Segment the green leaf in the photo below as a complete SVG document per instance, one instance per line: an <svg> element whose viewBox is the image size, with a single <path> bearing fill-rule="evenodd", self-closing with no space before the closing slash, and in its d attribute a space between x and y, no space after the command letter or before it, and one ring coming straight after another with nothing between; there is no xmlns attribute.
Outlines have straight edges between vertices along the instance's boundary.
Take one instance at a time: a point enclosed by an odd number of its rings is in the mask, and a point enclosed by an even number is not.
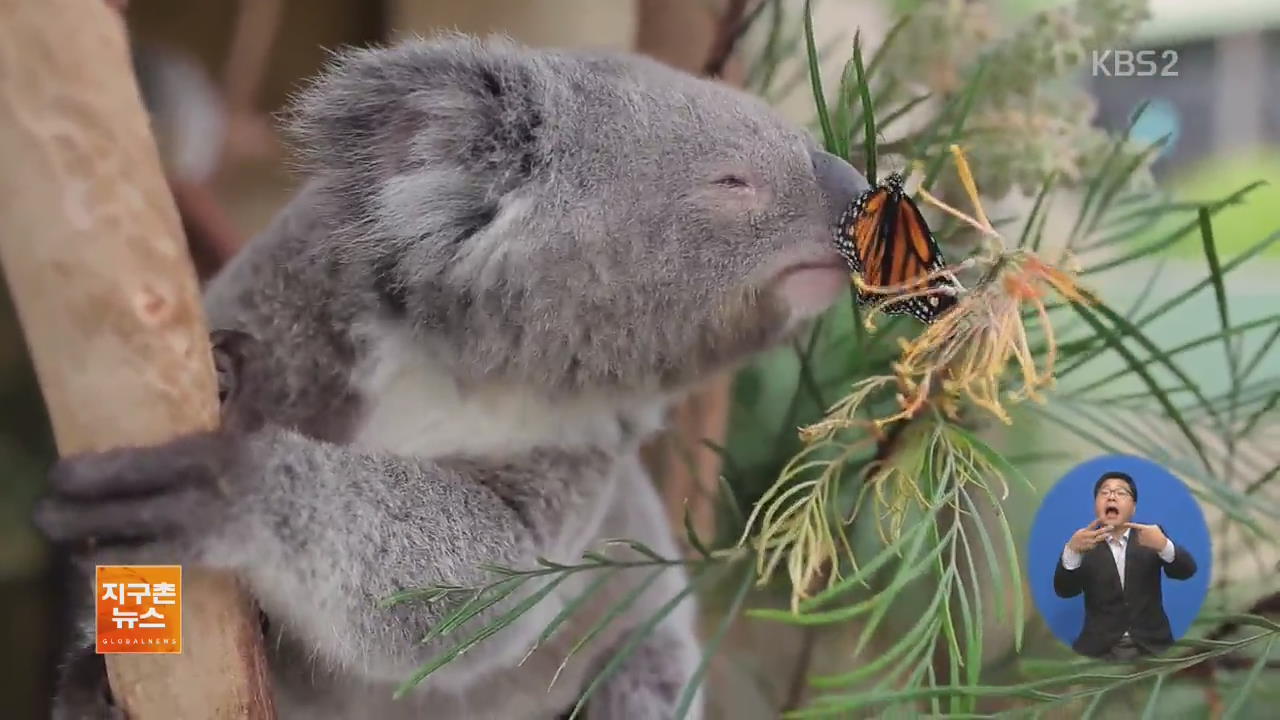
<svg viewBox="0 0 1280 720"><path fill-rule="evenodd" d="M1080 720L1092 720L1106 693L1105 691L1100 691L1094 695L1092 700L1082 716Z"/></svg>
<svg viewBox="0 0 1280 720"><path fill-rule="evenodd" d="M1163 273L1169 258L1165 257L1160 259L1148 278L1142 290L1135 299L1133 303L1128 310L1124 313L1125 317L1133 321L1142 307L1146 304L1155 288L1157 281Z"/></svg>
<svg viewBox="0 0 1280 720"><path fill-rule="evenodd" d="M753 88L759 95L768 95L780 60L779 43L782 36L783 17L781 0L769 0L763 5L768 5L770 9L769 26L761 58L752 63L744 83L745 88Z"/></svg>
<svg viewBox="0 0 1280 720"><path fill-rule="evenodd" d="M1142 720L1153 720L1158 706L1158 700L1166 675L1157 675L1154 682L1142 714Z"/></svg>
<svg viewBox="0 0 1280 720"><path fill-rule="evenodd" d="M863 66L860 34L855 34L853 50L853 64L855 69L857 85L860 94L864 124L864 150L866 161L866 176L871 186L875 188L877 182L876 165L876 146L877 142L873 107L867 76Z"/></svg>
<svg viewBox="0 0 1280 720"><path fill-rule="evenodd" d="M1225 334L1231 327L1226 293L1223 281L1224 275L1217 253L1212 226L1211 217L1207 209L1202 207L1199 211L1198 216L1204 250L1210 273L1209 278L1212 282L1220 321L1220 326L1224 332L1223 339L1226 354L1232 373L1233 385L1237 379L1235 375L1237 365L1230 336Z"/></svg>
<svg viewBox="0 0 1280 720"><path fill-rule="evenodd" d="M884 132L896 121L910 112L924 102L933 97L932 93L926 93L912 98L885 115L877 121L880 132Z"/></svg>
<svg viewBox="0 0 1280 720"><path fill-rule="evenodd" d="M1246 437L1255 427L1258 422L1276 408L1278 403L1280 403L1280 391L1272 393L1264 403L1245 422L1242 428L1237 434L1238 438Z"/></svg>
<svg viewBox="0 0 1280 720"><path fill-rule="evenodd" d="M1000 562L997 557L994 544L976 505L968 493L962 491L959 495L966 509L974 518L973 526L976 528L993 584L992 593L995 599L995 613L997 617L1004 617L1004 600L1005 584ZM1023 625L1016 616L1013 620L1016 628ZM1020 584L1014 575L1014 585L1020 589ZM973 578L976 593L977 579ZM1019 650L1021 642L1015 644ZM966 543L966 552L968 547Z"/></svg>
<svg viewBox="0 0 1280 720"><path fill-rule="evenodd" d="M620 616L633 606L639 597L650 588L660 575L664 572L666 568L659 568L652 571L638 584L630 590L599 619L570 649L566 654L550 683L554 685L560 674L567 665L569 660Z"/></svg>
<svg viewBox="0 0 1280 720"><path fill-rule="evenodd" d="M817 625L844 621L872 611L889 600L909 582L919 577L928 570L931 562L944 548L939 544L926 553L923 558L912 563L905 560L899 564L897 571L890 585L867 600L829 611L806 611L806 604L819 599L829 601L833 594L829 594L832 588L800 604L801 612L764 608L747 611L749 616L797 625ZM896 556L886 549L877 554L872 560L860 567L853 577L860 579L866 575L869 567L878 567ZM914 539L907 556L914 559L928 536L926 523L919 523L920 530L910 534ZM845 591L853 585L846 579L837 584Z"/></svg>
<svg viewBox="0 0 1280 720"><path fill-rule="evenodd" d="M1278 476L1280 476L1280 463L1278 463L1259 478L1251 483L1244 491L1246 495L1251 495L1259 489Z"/></svg>
<svg viewBox="0 0 1280 720"><path fill-rule="evenodd" d="M1218 341L1245 334L1252 330L1280 323L1280 314L1275 314L1202 336L1164 350L1162 354L1166 357L1171 358L1183 353ZM1082 396L1091 391L1109 384L1133 373L1132 368L1123 367L1080 387L1072 387L1070 391L1074 396ZM1153 357L1147 357L1143 364L1150 364L1158 360ZM1186 392L1186 388L1175 388L1179 391Z"/></svg>
<svg viewBox="0 0 1280 720"><path fill-rule="evenodd" d="M1194 220L1167 234L1162 238L1147 244L1128 253L1087 267L1082 271L1081 276L1090 275L1126 265L1136 260L1164 250L1180 240L1186 235L1199 227L1199 220ZM1227 197L1208 206L1211 213L1215 214L1224 208L1237 202L1258 187L1267 184L1263 181L1256 181ZM1081 253L1099 246L1095 244L1087 248L1081 248Z"/></svg>
<svg viewBox="0 0 1280 720"><path fill-rule="evenodd" d="M1133 454L1132 450L1110 441L1111 438L1124 438L1122 431L1109 427L1105 420L1096 416L1090 418L1090 427L1096 427L1098 431L1088 430L1062 416L1060 410L1031 406L1031 411L1051 421L1104 452L1115 454ZM1239 500L1248 494L1238 494L1233 489L1220 483L1213 483L1205 486L1218 494L1217 503L1220 509L1237 522L1259 534L1263 532L1253 519L1241 511ZM1174 457L1163 451L1168 441L1164 440L1158 445L1148 445L1140 452L1155 461L1162 463L1172 470L1192 477L1196 476L1195 468L1184 466L1180 458ZM1060 399L1056 405L1067 406L1074 404L1069 401Z"/></svg>
<svg viewBox="0 0 1280 720"><path fill-rule="evenodd" d="M822 329L823 317L815 321L804 350L796 351L800 367L797 379L797 386L790 400L782 422L778 429L778 434L774 441L773 457L781 457L788 446L795 442L796 424L800 409L801 388L808 389L806 378L812 379L811 363L813 354ZM819 407L825 409L825 403L819 402ZM821 397L816 397L814 401L820 401Z"/></svg>
<svg viewBox="0 0 1280 720"><path fill-rule="evenodd" d="M1152 376L1141 361L1126 347L1120 337L1096 318L1091 311L1079 305L1071 305L1100 335L1107 338L1109 344L1128 364L1145 383L1167 414L1195 449L1207 468L1211 466L1201 442L1159 384ZM1100 302L1094 306L1114 324L1120 327L1125 335L1133 336L1156 358L1161 358L1164 366L1172 371L1197 398L1203 401L1203 395L1180 368L1163 356L1162 352L1134 326Z"/></svg>
<svg viewBox="0 0 1280 720"><path fill-rule="evenodd" d="M1166 145L1171 136L1166 135L1158 139L1136 154L1131 159L1111 182L1107 183L1093 217L1089 222L1086 233L1091 234L1096 230L1102 218L1106 216L1117 195L1131 179L1138 169L1147 163L1150 159L1154 155Z"/></svg>
<svg viewBox="0 0 1280 720"><path fill-rule="evenodd" d="M914 18L914 13L908 12L898 19L885 35L867 67L866 77L869 81L885 58L888 50L892 47L902 31Z"/></svg>
<svg viewBox="0 0 1280 720"><path fill-rule="evenodd" d="M1268 639L1266 644L1251 668L1248 675L1234 696L1231 703L1222 715L1222 720L1230 720L1236 717L1242 712L1259 680L1262 670L1270 659L1271 651L1276 639L1274 635Z"/></svg>
<svg viewBox="0 0 1280 720"><path fill-rule="evenodd" d="M850 712L899 703L951 697L996 698L1020 698L1035 701L1038 709L1045 710L1079 698L1094 697L1100 692L1110 691L1162 675L1168 675L1219 656L1239 650L1261 640L1274 640L1277 630L1268 630L1235 642L1219 644L1213 649L1182 657L1149 658L1145 664L1127 672L1119 671L1132 666L1114 666L1096 662L1082 663L1080 671L1063 673L1048 678L1007 685L959 685L912 687L900 690L895 688L863 693L822 696L810 707L788 713L787 718L824 717L834 715L847 717ZM1057 688L1065 688L1057 693L1052 691Z"/></svg>
<svg viewBox="0 0 1280 720"><path fill-rule="evenodd" d="M948 155L945 149L956 142L972 108L986 68L986 58L980 60L961 97L958 111L954 119L946 141L943 145L944 150L937 155L929 165L921 187L930 191ZM921 154L924 146L916 149L917 154Z"/></svg>
<svg viewBox="0 0 1280 720"><path fill-rule="evenodd" d="M1031 231L1041 213L1046 198L1052 190L1058 176L1056 171L1051 171L1046 177L1036 197L1031 211L1027 217L1017 244L1018 248L1026 247L1031 239ZM1037 253L1040 247L1041 233L1037 233L1032 243L1032 250Z"/></svg>
<svg viewBox="0 0 1280 720"><path fill-rule="evenodd" d="M955 594L960 606L961 614L961 624L966 640L963 659L963 666L966 685L975 685L979 683L982 667L983 623L982 592L972 552L964 532L963 521L958 511L955 521L960 530L959 546L963 549L969 583L967 587L963 581L958 581ZM972 712L976 708L970 698L963 705L965 712ZM968 600L968 593L972 593L972 605ZM953 678L957 673L953 666ZM993 568L993 574L999 572Z"/></svg>
<svg viewBox="0 0 1280 720"><path fill-rule="evenodd" d="M1144 327L1182 304L1213 283L1211 278L1205 278L1165 302L1142 317L1132 322L1131 327ZM1277 241L1280 241L1280 232L1276 232L1267 238L1255 244L1222 266L1222 274L1224 275L1243 265ZM1059 380L1063 378L1103 351L1105 345L1094 350L1080 353L1070 366L1061 369L1056 373ZM1242 373L1247 376L1248 372Z"/></svg>
<svg viewBox="0 0 1280 720"><path fill-rule="evenodd" d="M833 140L833 154L844 159L849 159L850 153L853 123L851 118L852 106L852 94L857 85L849 79L853 71L851 57L845 64L841 71L837 85L836 102L832 118Z"/></svg>
<svg viewBox="0 0 1280 720"><path fill-rule="evenodd" d="M567 619L575 613L601 588L607 583L616 579L617 575L625 569L621 567L612 567L602 572L577 596L565 605L560 611L544 629L526 654L525 659L546 642L563 624Z"/></svg>
<svg viewBox="0 0 1280 720"><path fill-rule="evenodd" d="M725 498L725 505L729 507L734 520L737 526L740 527L746 522L746 517L737 497L737 491L724 475L718 476L719 492L719 496Z"/></svg>
<svg viewBox="0 0 1280 720"><path fill-rule="evenodd" d="M566 572L545 583L543 587L531 594L508 611L453 648L423 666L396 690L393 697L398 700L429 675L450 662L471 648L506 628L544 598L569 576Z"/></svg>
<svg viewBox="0 0 1280 720"><path fill-rule="evenodd" d="M953 546L958 530L954 527L941 537L935 534L938 545L914 566L903 563L892 583L877 597L866 602L867 608L874 611L863 626L859 639L852 653L855 657L861 656L886 614L893 606L892 600L911 583L923 577L932 569L939 568L942 554ZM955 645L954 630L950 628L952 622L950 612L950 587L957 570L953 565L939 573L937 592L943 595L944 608L942 612L943 626L948 631L950 644Z"/></svg>
<svg viewBox="0 0 1280 720"><path fill-rule="evenodd" d="M1280 338L1280 327L1277 327L1246 364L1240 374L1241 378L1249 378L1260 364L1262 360L1272 348Z"/></svg>
<svg viewBox="0 0 1280 720"><path fill-rule="evenodd" d="M1004 542L1004 551L1011 584L1014 589L1012 593L1013 612L1014 648L1021 653L1025 627L1025 604L1024 595L1020 590L1022 583L1022 579L1015 539L1003 506L991 495L992 504L1000 523L1000 535Z"/></svg>
<svg viewBox="0 0 1280 720"><path fill-rule="evenodd" d="M1111 148L1106 157L1099 173L1089 180L1086 186L1086 190L1083 201L1069 235L1071 241L1076 239L1088 216L1095 200L1102 186L1105 182L1113 164L1127 142L1135 125L1148 105L1150 101L1143 101L1130 116L1123 132L1113 140Z"/></svg>
<svg viewBox="0 0 1280 720"><path fill-rule="evenodd" d="M813 31L812 0L805 0L804 13L804 33L808 62L810 81L819 119L823 133L824 145L828 152L836 152L835 135L833 131L822 84L819 62Z"/></svg>
<svg viewBox="0 0 1280 720"><path fill-rule="evenodd" d="M604 544L609 545L624 545L652 560L662 563L669 563L671 562L654 551L645 544L639 541L627 538L612 538L604 540Z"/></svg>
<svg viewBox="0 0 1280 720"><path fill-rule="evenodd" d="M737 619L755 576L752 564L746 563L746 570L732 599L716 630L706 642L699 664L687 682L678 701L674 717L680 719L686 716L696 695L697 689L703 683L703 679L711 661L732 624Z"/></svg>
<svg viewBox="0 0 1280 720"><path fill-rule="evenodd" d="M665 603L630 634L625 644L609 658L602 670L593 678L581 695L568 720L574 720L580 716L588 701L603 682L612 676L626 660L630 658L641 643L650 636L654 628L694 591L698 581L704 577L700 575Z"/></svg>
<svg viewBox="0 0 1280 720"><path fill-rule="evenodd" d="M436 623L421 640L421 643L426 644L459 627L463 624L507 598L528 580L528 576L519 576L506 579L496 584L483 588L475 593L471 599L457 610Z"/></svg>
<svg viewBox="0 0 1280 720"><path fill-rule="evenodd" d="M899 557L901 549L911 542L910 554L916 552L925 535L928 525L934 521L941 509L941 503L936 503L914 527L901 535L884 548L870 561L861 565L856 572L846 577L800 604L801 611L806 612L827 604L861 584L868 582L872 574L892 559ZM780 617L766 610L749 612L758 616L793 621L798 617L788 611Z"/></svg>
<svg viewBox="0 0 1280 720"><path fill-rule="evenodd" d="M690 544L703 558L708 560L712 559L712 555L706 547L692 524L689 508L686 499L683 516L683 522L686 535Z"/></svg>
<svg viewBox="0 0 1280 720"><path fill-rule="evenodd" d="M872 676L891 665L894 661L904 656L913 657L921 650L921 646L931 643L941 626L941 618L938 611L943 598L940 593L934 593L929 606L919 617L914 625L885 652L850 671L839 675L815 677L811 682L813 686L821 688L832 688L852 685Z"/></svg>
<svg viewBox="0 0 1280 720"><path fill-rule="evenodd" d="M466 587L453 585L438 585L430 587L409 589L397 592L385 598L379 602L379 608L388 608L392 606L413 600L421 600L429 603L438 601L449 595L470 590Z"/></svg>

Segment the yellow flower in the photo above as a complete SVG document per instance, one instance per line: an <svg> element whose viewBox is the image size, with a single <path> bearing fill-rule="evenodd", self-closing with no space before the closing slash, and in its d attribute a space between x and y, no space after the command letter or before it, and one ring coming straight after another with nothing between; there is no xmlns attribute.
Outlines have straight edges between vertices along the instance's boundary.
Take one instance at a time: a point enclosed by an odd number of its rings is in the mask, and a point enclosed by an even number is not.
<svg viewBox="0 0 1280 720"><path fill-rule="evenodd" d="M892 378L899 387L899 411L874 421L877 428L916 416L931 400L953 417L962 400L986 410L1007 424L1010 420L1001 399L1005 371L1016 365L1021 384L1003 394L1008 401L1042 400L1039 390L1052 386L1057 345L1045 302L1051 290L1069 302L1086 303L1092 297L1076 283L1076 271L1053 266L1028 249L1007 250L983 211L969 167L960 148L952 146L961 180L976 209L976 218L950 207L921 189L922 197L980 230L992 243L986 258L975 258L942 272L950 272L975 263L986 267L975 288L963 291L958 303L913 340L902 340L903 351L892 376L877 376L865 379L822 421L801 431L804 438L839 429L871 392ZM1046 342L1046 353L1039 363L1030 345L1023 310L1033 308ZM880 292L903 291L907 288L874 288Z"/></svg>
<svg viewBox="0 0 1280 720"><path fill-rule="evenodd" d="M1008 250L987 219L963 153L953 146L961 181L976 209L974 218L921 191L923 198L979 229L991 241L988 253L939 272L951 273L966 266L983 265L982 276L972 289L962 289L957 303L913 340L901 340L902 353L891 374L874 375L857 382L845 397L829 408L823 419L799 430L804 447L787 465L772 488L757 502L739 544L751 543L757 551L762 585L785 560L793 588L792 607L839 579L838 551L842 548L856 567L853 553L831 507L843 466L860 454L873 451L877 442L896 447L881 448L867 468L866 482L846 523L856 515L871 489L883 539L896 537L911 508L926 504L916 483L926 458L969 457L961 466L1000 473L959 444L936 419L907 432L895 427L899 442L886 442L885 426L918 418L930 406L953 418L964 403L986 410L1007 424L1011 421L1002 401L1043 400L1040 391L1052 385L1057 345L1045 302L1052 292L1070 302L1088 303L1092 296L1076 284L1077 269L1052 266L1027 249ZM871 421L857 418L859 410L878 390L896 384L898 411ZM1024 312L1032 308L1045 340L1045 352L1040 359L1030 346ZM910 287L871 289L891 295L890 301L937 291L918 281ZM851 442L836 438L839 430L861 427L867 432ZM1006 389L1006 373L1016 367L1017 385ZM866 317L869 328L876 308ZM984 480L970 472L976 483Z"/></svg>

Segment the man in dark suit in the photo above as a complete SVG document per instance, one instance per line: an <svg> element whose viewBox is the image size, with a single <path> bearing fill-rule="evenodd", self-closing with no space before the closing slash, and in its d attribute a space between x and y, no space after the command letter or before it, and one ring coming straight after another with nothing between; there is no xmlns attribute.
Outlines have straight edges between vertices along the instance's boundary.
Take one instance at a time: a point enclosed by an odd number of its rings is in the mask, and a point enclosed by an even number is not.
<svg viewBox="0 0 1280 720"><path fill-rule="evenodd" d="M1161 652L1174 642L1162 602L1161 571L1171 579L1186 580L1196 573L1196 562L1187 549L1171 542L1160 525L1147 525L1130 522L1136 509L1138 492L1133 478L1121 472L1107 472L1099 478L1094 489L1096 520L1075 532L1064 548L1055 571L1054 588L1058 597L1069 598L1084 593L1085 615L1083 629L1072 646L1079 654L1112 661L1126 661Z"/></svg>

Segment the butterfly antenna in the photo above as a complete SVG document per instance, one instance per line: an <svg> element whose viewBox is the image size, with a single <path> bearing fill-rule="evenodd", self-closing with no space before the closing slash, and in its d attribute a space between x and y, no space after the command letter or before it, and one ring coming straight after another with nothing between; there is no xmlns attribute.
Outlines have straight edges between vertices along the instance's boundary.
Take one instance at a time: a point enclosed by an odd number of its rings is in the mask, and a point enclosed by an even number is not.
<svg viewBox="0 0 1280 720"><path fill-rule="evenodd" d="M989 224L985 224L977 219L951 206L934 196L922 187L917 190L921 197L941 210L958 218L975 228L985 235L999 238L999 234Z"/></svg>
<svg viewBox="0 0 1280 720"><path fill-rule="evenodd" d="M992 238L1001 239L999 234L990 223L980 200L971 170L963 151L958 145L952 144L950 149L956 161L958 174L968 196L975 209L975 217L961 211L940 200L923 187L918 188L918 193L928 202L943 211L961 220L975 228L985 235Z"/></svg>

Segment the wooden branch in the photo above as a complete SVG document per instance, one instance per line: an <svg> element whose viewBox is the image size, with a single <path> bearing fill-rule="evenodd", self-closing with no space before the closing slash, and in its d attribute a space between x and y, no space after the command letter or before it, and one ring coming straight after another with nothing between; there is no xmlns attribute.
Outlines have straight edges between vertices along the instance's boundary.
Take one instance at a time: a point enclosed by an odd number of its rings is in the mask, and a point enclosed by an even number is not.
<svg viewBox="0 0 1280 720"><path fill-rule="evenodd" d="M258 95L265 75L283 11L282 0L239 0L231 42L222 76L224 96L232 113L256 113Z"/></svg>
<svg viewBox="0 0 1280 720"><path fill-rule="evenodd" d="M106 3L77 0L0 0L0 245L0 259L33 360L60 454L159 443L178 434L213 428L217 420L215 376L195 276L134 78L121 19ZM267 718L274 717L256 612L229 575L185 567L183 620L184 644L182 655L110 655L106 658L113 694L132 720L183 718Z"/></svg>
<svg viewBox="0 0 1280 720"><path fill-rule="evenodd" d="M277 37L283 14L283 0L240 0L222 77L223 96L227 107L227 129L221 166L225 166L231 161L249 158L264 158L280 150L279 141L268 114L259 109L258 100Z"/></svg>
<svg viewBox="0 0 1280 720"><path fill-rule="evenodd" d="M726 79L730 83L739 83L745 74L741 63L733 56L732 49L738 38L724 27L736 28L735 13L741 18L740 0L722 0L712 3L683 0L637 0L637 25L636 46L637 50L678 68L694 73L704 73L710 61L716 61L719 66L714 77ZM724 53L724 61L719 61L714 55L720 52Z"/></svg>
<svg viewBox="0 0 1280 720"><path fill-rule="evenodd" d="M739 41L759 14L768 4L769 0L759 0L750 13L746 12L747 0L728 0L728 4L719 21L709 55L702 68L702 72L705 76L713 78L721 77L728 61L733 55Z"/></svg>
<svg viewBox="0 0 1280 720"><path fill-rule="evenodd" d="M172 177L168 183L181 219L182 225L199 280L206 281L211 278L225 265L244 243L244 239L213 190L208 184L188 182Z"/></svg>
<svg viewBox="0 0 1280 720"><path fill-rule="evenodd" d="M715 501L719 494L720 456L701 442L707 439L723 446L728 424L733 376L727 373L711 379L675 410L669 430L644 448L643 455L646 464L659 484L669 519L677 528L681 528L687 507L694 530L708 543L715 539ZM681 69L696 73L706 71L709 62L714 62L717 77L729 83L740 83L744 73L741 63L734 61L732 49L738 38L737 28L742 24L745 0L725 0L718 15L704 3L681 0L639 0L636 47L638 51Z"/></svg>

